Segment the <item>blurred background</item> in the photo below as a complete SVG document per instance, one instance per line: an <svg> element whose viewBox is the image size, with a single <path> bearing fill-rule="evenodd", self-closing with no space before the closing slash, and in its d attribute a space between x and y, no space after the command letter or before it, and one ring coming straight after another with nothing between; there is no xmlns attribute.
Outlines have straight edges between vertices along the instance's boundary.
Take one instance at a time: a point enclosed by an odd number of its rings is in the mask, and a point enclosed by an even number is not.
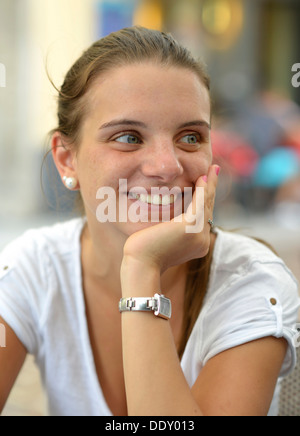
<svg viewBox="0 0 300 436"><path fill-rule="evenodd" d="M214 104L213 132L212 136L215 159L222 167L215 217L216 224L228 229L238 228L241 232L263 238L271 243L293 271L300 279L300 88L292 87L293 65L300 62L300 0L0 0L0 248L27 229L53 223L73 216L72 199L61 185L49 156L43 164L43 159L47 150L47 133L56 126L56 93L47 76L47 70L55 85L61 87L64 76L72 64L91 43L113 31L134 24L170 32L196 55L206 61L212 80L212 96ZM57 179L57 186L53 189L53 177Z"/></svg>

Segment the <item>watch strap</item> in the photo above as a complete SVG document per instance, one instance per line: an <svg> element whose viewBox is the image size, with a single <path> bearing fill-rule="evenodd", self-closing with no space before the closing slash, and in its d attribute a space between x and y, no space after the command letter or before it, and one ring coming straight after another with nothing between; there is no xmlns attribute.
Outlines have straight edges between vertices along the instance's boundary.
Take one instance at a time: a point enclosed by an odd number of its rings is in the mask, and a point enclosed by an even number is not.
<svg viewBox="0 0 300 436"><path fill-rule="evenodd" d="M122 312L153 312L155 316L157 316L166 319L171 319L171 301L162 295L160 294L155 294L155 296L151 298L140 297L122 298L119 303L119 310L122 314Z"/></svg>

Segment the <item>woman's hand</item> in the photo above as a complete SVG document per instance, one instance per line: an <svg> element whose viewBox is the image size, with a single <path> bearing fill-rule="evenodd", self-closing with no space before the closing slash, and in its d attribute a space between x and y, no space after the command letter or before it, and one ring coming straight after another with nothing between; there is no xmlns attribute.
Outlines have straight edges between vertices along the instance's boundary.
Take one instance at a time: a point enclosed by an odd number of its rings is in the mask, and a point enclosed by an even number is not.
<svg viewBox="0 0 300 436"><path fill-rule="evenodd" d="M148 266L160 271L161 274L171 267L182 264L196 258L201 258L207 255L210 247L210 233L211 227L208 220L213 218L213 214L218 177L220 167L216 166L211 166L207 176L201 177L196 181L196 188L203 188L203 190L195 190L192 201L187 212L169 222L161 223L138 232L129 237L124 247L123 267L132 260L143 267ZM196 227L195 223L199 228L197 232L188 233L188 228L192 226ZM204 189L204 207L201 198ZM192 218L194 222L190 222Z"/></svg>

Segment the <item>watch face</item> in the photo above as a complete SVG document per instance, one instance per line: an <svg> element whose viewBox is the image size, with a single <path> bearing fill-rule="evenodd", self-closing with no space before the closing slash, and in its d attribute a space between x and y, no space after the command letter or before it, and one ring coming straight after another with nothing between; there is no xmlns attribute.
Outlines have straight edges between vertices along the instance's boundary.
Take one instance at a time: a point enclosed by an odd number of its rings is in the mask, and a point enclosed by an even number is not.
<svg viewBox="0 0 300 436"><path fill-rule="evenodd" d="M158 307L156 313L155 311L155 315L159 316L166 319L170 319L172 310L171 309L171 301L163 296L157 294L157 295L154 296L157 297L158 301Z"/></svg>

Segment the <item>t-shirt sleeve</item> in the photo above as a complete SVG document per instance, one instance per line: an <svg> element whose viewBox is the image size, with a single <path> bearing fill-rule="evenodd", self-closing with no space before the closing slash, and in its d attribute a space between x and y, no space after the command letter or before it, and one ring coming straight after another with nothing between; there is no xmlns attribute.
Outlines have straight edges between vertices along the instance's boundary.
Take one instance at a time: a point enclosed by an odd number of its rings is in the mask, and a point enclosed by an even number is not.
<svg viewBox="0 0 300 436"><path fill-rule="evenodd" d="M39 347L39 321L41 313L41 304L40 297L45 284L41 278L41 259L37 252L32 240L26 236L18 239L5 248L0 254L0 317L10 326L24 346L30 354L36 354Z"/></svg>
<svg viewBox="0 0 300 436"><path fill-rule="evenodd" d="M288 343L288 349L280 376L285 376L293 369L296 363L296 343L297 331L296 327L298 311L300 303L297 282L283 263L279 262L254 262L243 276L232 277L229 281L223 284L222 288L207 305L203 325L203 333L205 340L201 349L201 359L204 365L214 356L226 350L252 341L271 336L278 338L285 338Z"/></svg>

